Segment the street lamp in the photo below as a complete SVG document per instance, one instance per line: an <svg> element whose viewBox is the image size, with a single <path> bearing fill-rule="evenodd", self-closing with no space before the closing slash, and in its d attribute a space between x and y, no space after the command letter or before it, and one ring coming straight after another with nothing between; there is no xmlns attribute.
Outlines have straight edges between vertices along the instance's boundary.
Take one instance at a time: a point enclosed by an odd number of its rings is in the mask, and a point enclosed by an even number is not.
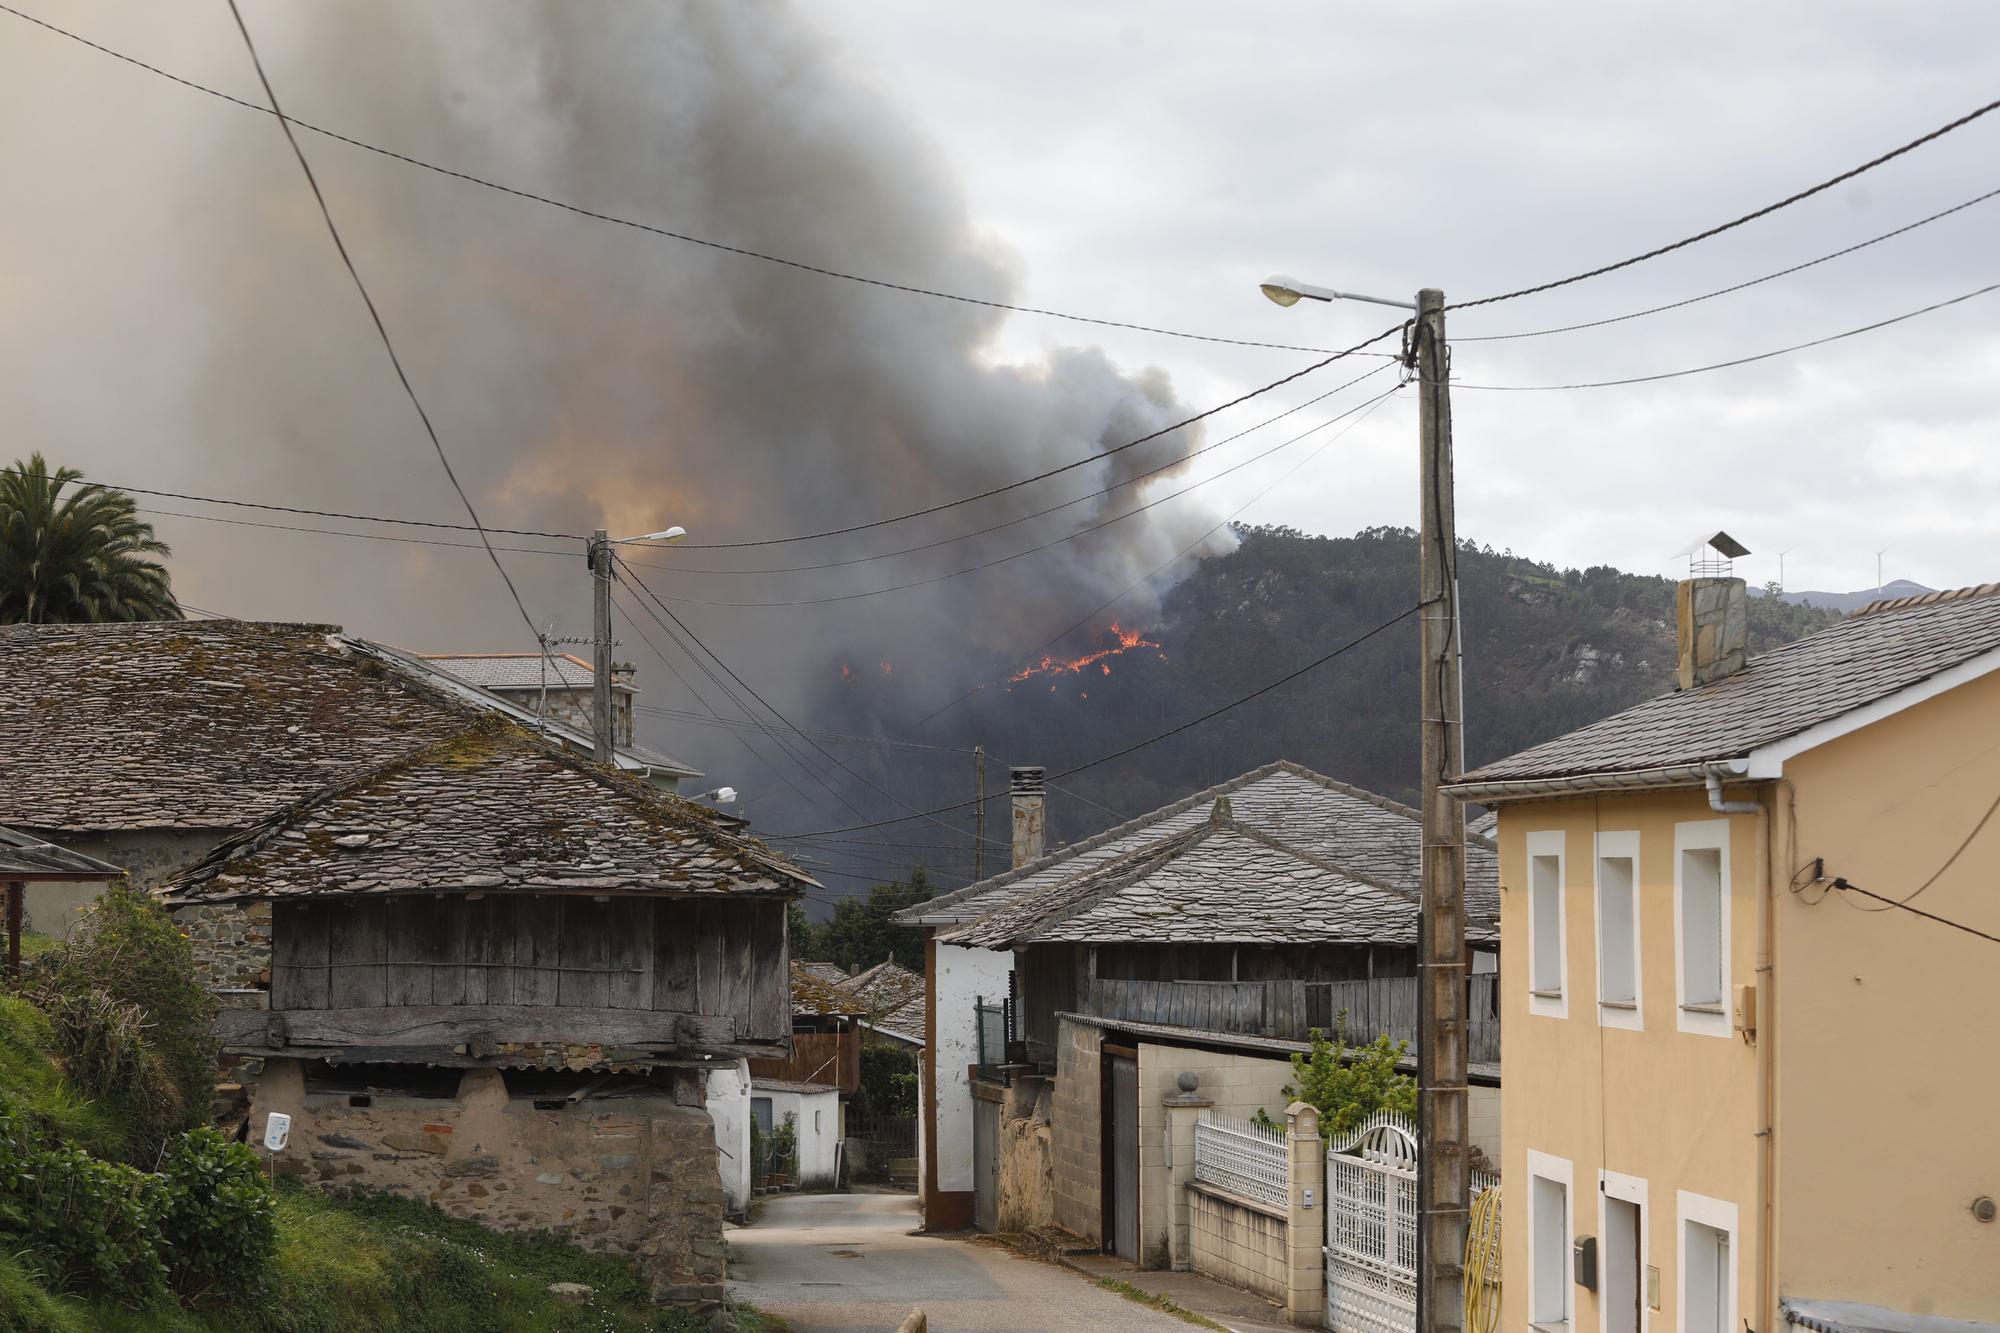
<svg viewBox="0 0 2000 1333"><path fill-rule="evenodd" d="M1260 282L1260 290L1272 302L1282 307L1291 307L1303 298L1328 303L1335 300L1357 301L1411 310L1419 308L1414 303L1340 291L1302 282L1287 275L1274 274Z"/></svg>
<svg viewBox="0 0 2000 1333"><path fill-rule="evenodd" d="M737 790L732 787L725 785L699 794L691 799L698 801L712 800L719 805L727 805L732 804L737 800L738 794Z"/></svg>
<svg viewBox="0 0 2000 1333"><path fill-rule="evenodd" d="M593 709L594 757L598 763L608 765L614 763L614 732L611 707L612 645L611 615L612 545L671 542L686 536L685 528L676 525L660 531L616 540L610 539L606 529L596 529L587 548L587 562L594 579L593 654Z"/></svg>
<svg viewBox="0 0 2000 1333"><path fill-rule="evenodd" d="M1274 274L1259 285L1265 297L1285 308L1305 299L1362 301L1416 312L1407 332L1419 383L1420 495L1421 773L1422 888L1419 915L1418 1099L1420 1152L1417 1188L1417 1330L1422 1333L1457 1327L1463 1300L1461 1264L1468 1227L1466 985L1463 807L1443 789L1462 774L1462 686L1460 674L1448 364L1441 290L1421 289L1414 303L1333 290Z"/></svg>

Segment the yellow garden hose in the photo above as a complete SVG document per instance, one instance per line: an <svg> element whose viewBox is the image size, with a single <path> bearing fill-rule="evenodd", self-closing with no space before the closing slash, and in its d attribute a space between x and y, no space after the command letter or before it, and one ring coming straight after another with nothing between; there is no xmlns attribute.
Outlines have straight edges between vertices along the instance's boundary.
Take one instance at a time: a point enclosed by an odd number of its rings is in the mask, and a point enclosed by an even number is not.
<svg viewBox="0 0 2000 1333"><path fill-rule="evenodd" d="M1501 1288L1501 1190L1497 1185L1481 1192L1471 1205L1464 1271L1465 1296L1464 1327L1467 1333L1494 1333L1499 1323Z"/></svg>

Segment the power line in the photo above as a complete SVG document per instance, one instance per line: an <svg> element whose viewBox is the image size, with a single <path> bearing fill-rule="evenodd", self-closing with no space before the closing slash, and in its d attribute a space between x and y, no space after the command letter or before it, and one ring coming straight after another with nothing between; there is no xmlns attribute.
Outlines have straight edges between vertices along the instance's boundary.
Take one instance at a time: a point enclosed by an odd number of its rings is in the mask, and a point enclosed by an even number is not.
<svg viewBox="0 0 2000 1333"><path fill-rule="evenodd" d="M227 1L264 93L308 184L333 243L360 296L399 381L420 420L446 476L461 501L493 565L501 577L525 624L546 655L548 650L542 636L505 567L494 552L471 499L459 481L434 426L401 362L382 318L340 234L325 197L283 111L236 1Z"/></svg>
<svg viewBox="0 0 2000 1333"><path fill-rule="evenodd" d="M1536 330L1468 337L1455 337L1450 341L1462 343L1518 340L1596 328L1685 307L1781 278L1856 252L1955 214L2000 195L1999 188L1874 237L1801 263L1693 297L1599 320Z"/></svg>
<svg viewBox="0 0 2000 1333"><path fill-rule="evenodd" d="M845 733L803 726L799 732L822 740L869 745L888 748L911 749L970 756L973 748ZM704 725L717 725L727 727L753 727L761 725L749 720L739 721L705 716L688 711L644 704L635 706L638 712Z"/></svg>
<svg viewBox="0 0 2000 1333"><path fill-rule="evenodd" d="M1416 614L1422 608L1414 605L1318 658L1255 690L1181 724L1123 748L1062 770L1049 776L1048 780L1059 780L1130 754L1192 729L1283 686L1372 639L1386 630ZM964 801L893 819L853 826L815 831L789 836L808 838L880 828L918 818L928 818L970 807L978 802Z"/></svg>
<svg viewBox="0 0 2000 1333"><path fill-rule="evenodd" d="M1626 268L1673 252L1741 226L1821 193L1908 153L2000 108L2000 100L1995 100L1890 151L1808 188L1734 219L1693 235L1632 257L1567 277L1476 300L1444 306L1444 311L1461 310L1498 303L1559 288Z"/></svg>
<svg viewBox="0 0 2000 1333"><path fill-rule="evenodd" d="M637 574L632 573L633 581L659 608L678 629L785 728L796 734L824 758L849 775L896 804L913 811L916 807L878 785L865 775L857 771L812 739L803 735L796 726L751 686L696 635ZM954 835L973 839L974 835L932 818L932 823ZM614 554L615 565L625 565L623 559ZM929 817L918 814L911 817Z"/></svg>
<svg viewBox="0 0 2000 1333"><path fill-rule="evenodd" d="M1016 667L1026 664L1090 622L1204 544L1265 498L1273 490L1316 459L1328 448L1367 419L1389 396L1384 394L1369 402L1351 424L1325 441L1274 479L1248 501L1162 563L1092 610L1015 660ZM987 687L980 683L920 719L916 724L919 728ZM1321 429L1339 418L1335 418L1313 429Z"/></svg>
<svg viewBox="0 0 2000 1333"><path fill-rule="evenodd" d="M1995 800L1953 852L1931 876L1897 903L1891 905L1898 906L1905 905L1930 888L1947 873L2000 810L2000 795ZM1887 908L1864 908L1863 911L1881 911Z"/></svg>
<svg viewBox="0 0 2000 1333"><path fill-rule="evenodd" d="M1212 344L1316 353L1328 352L1327 348L1216 336L970 296L857 274L680 232L664 227L599 211L447 167L294 118L290 123L332 140L447 177L596 220L633 229L715 251L769 263L825 277L964 305L1038 316L1087 325L1127 330ZM0 10L86 47L180 85L245 109L269 115L271 110L212 87L175 74L1 3Z"/></svg>
<svg viewBox="0 0 2000 1333"><path fill-rule="evenodd" d="M1859 894L1882 903L1887 907L1900 909L1936 923L1944 925L1993 943L2000 944L2000 937L1959 922L1910 905L1907 900L1897 900L1853 884L1845 879L1837 877L1831 881L1832 888Z"/></svg>
<svg viewBox="0 0 2000 1333"><path fill-rule="evenodd" d="M1668 372L1602 381L1546 385L1502 385L1453 382L1453 389L1517 392L1559 391L1621 386L1678 378L1753 363L1812 348L1880 329L1965 302L2000 289L2000 283L1995 283L1947 300L1849 330L1770 351L1711 364Z"/></svg>
<svg viewBox="0 0 2000 1333"><path fill-rule="evenodd" d="M1166 495L1148 501L1119 514L1032 547L946 573L877 588L844 593L789 599L745 600L675 596L667 599L689 605L737 608L776 608L820 605L875 597L943 582L1003 565L1074 541L1168 503L1288 447L1338 421L1392 395L1402 386L1398 385L1309 430Z"/></svg>
<svg viewBox="0 0 2000 1333"><path fill-rule="evenodd" d="M1386 363L1285 410L1195 450L1097 490L1036 511L956 535L880 553L812 564L744 569L720 569L709 567L652 564L627 560L629 564L681 573L737 575L804 572L844 567L930 550L1017 526L1125 488L1187 464L1200 457L1302 411L1392 367L1392 363Z"/></svg>

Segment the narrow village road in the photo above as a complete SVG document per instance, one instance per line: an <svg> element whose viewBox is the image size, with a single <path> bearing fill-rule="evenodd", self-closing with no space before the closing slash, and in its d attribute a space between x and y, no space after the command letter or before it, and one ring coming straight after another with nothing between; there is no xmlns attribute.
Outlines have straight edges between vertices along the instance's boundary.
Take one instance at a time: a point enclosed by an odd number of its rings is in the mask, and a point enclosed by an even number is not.
<svg viewBox="0 0 2000 1333"><path fill-rule="evenodd" d="M923 1307L937 1333L1166 1333L1186 1333L1188 1324L1096 1287L1070 1270L1024 1258L997 1246L956 1239L908 1235L919 1222L914 1196L889 1194L776 1195L761 1202L749 1227L729 1232L733 1295L768 1313L782 1316L797 1333L825 1330L893 1330L913 1307Z"/></svg>

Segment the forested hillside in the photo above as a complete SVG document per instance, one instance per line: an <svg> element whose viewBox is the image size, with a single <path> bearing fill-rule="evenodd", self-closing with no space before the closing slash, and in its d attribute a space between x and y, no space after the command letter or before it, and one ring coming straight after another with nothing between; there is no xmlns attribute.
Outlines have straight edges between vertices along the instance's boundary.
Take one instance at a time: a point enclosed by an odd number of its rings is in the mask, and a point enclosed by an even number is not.
<svg viewBox="0 0 2000 1333"><path fill-rule="evenodd" d="M990 684L921 729L924 739L955 746L983 744L994 758L989 785L994 834L1005 837L1005 763L1042 763L1053 775L1215 709L1355 638L1415 603L1418 540L1408 529L1376 528L1345 538L1317 537L1282 528L1245 528L1236 551L1205 561L1168 595L1157 622L1066 646L1067 660L1113 649L1080 669L1057 668L1008 682L1010 663L995 662ZM1507 552L1466 544L1460 555L1468 762L1476 765L1610 714L1671 686L1675 661L1673 581L1601 567L1567 571ZM1049 798L1052 840L1067 840L1144 811L1281 757L1395 798L1415 798L1418 631L1413 617L1283 688L1169 740L1058 781ZM899 752L866 760L903 792L928 788L935 806L970 795L970 768L962 761ZM1832 613L1761 597L1749 599L1752 653L1810 633L1838 618ZM920 715L899 717L911 705L885 683L842 693L841 726L910 736ZM943 829L917 824L899 834L946 873L970 865Z"/></svg>

